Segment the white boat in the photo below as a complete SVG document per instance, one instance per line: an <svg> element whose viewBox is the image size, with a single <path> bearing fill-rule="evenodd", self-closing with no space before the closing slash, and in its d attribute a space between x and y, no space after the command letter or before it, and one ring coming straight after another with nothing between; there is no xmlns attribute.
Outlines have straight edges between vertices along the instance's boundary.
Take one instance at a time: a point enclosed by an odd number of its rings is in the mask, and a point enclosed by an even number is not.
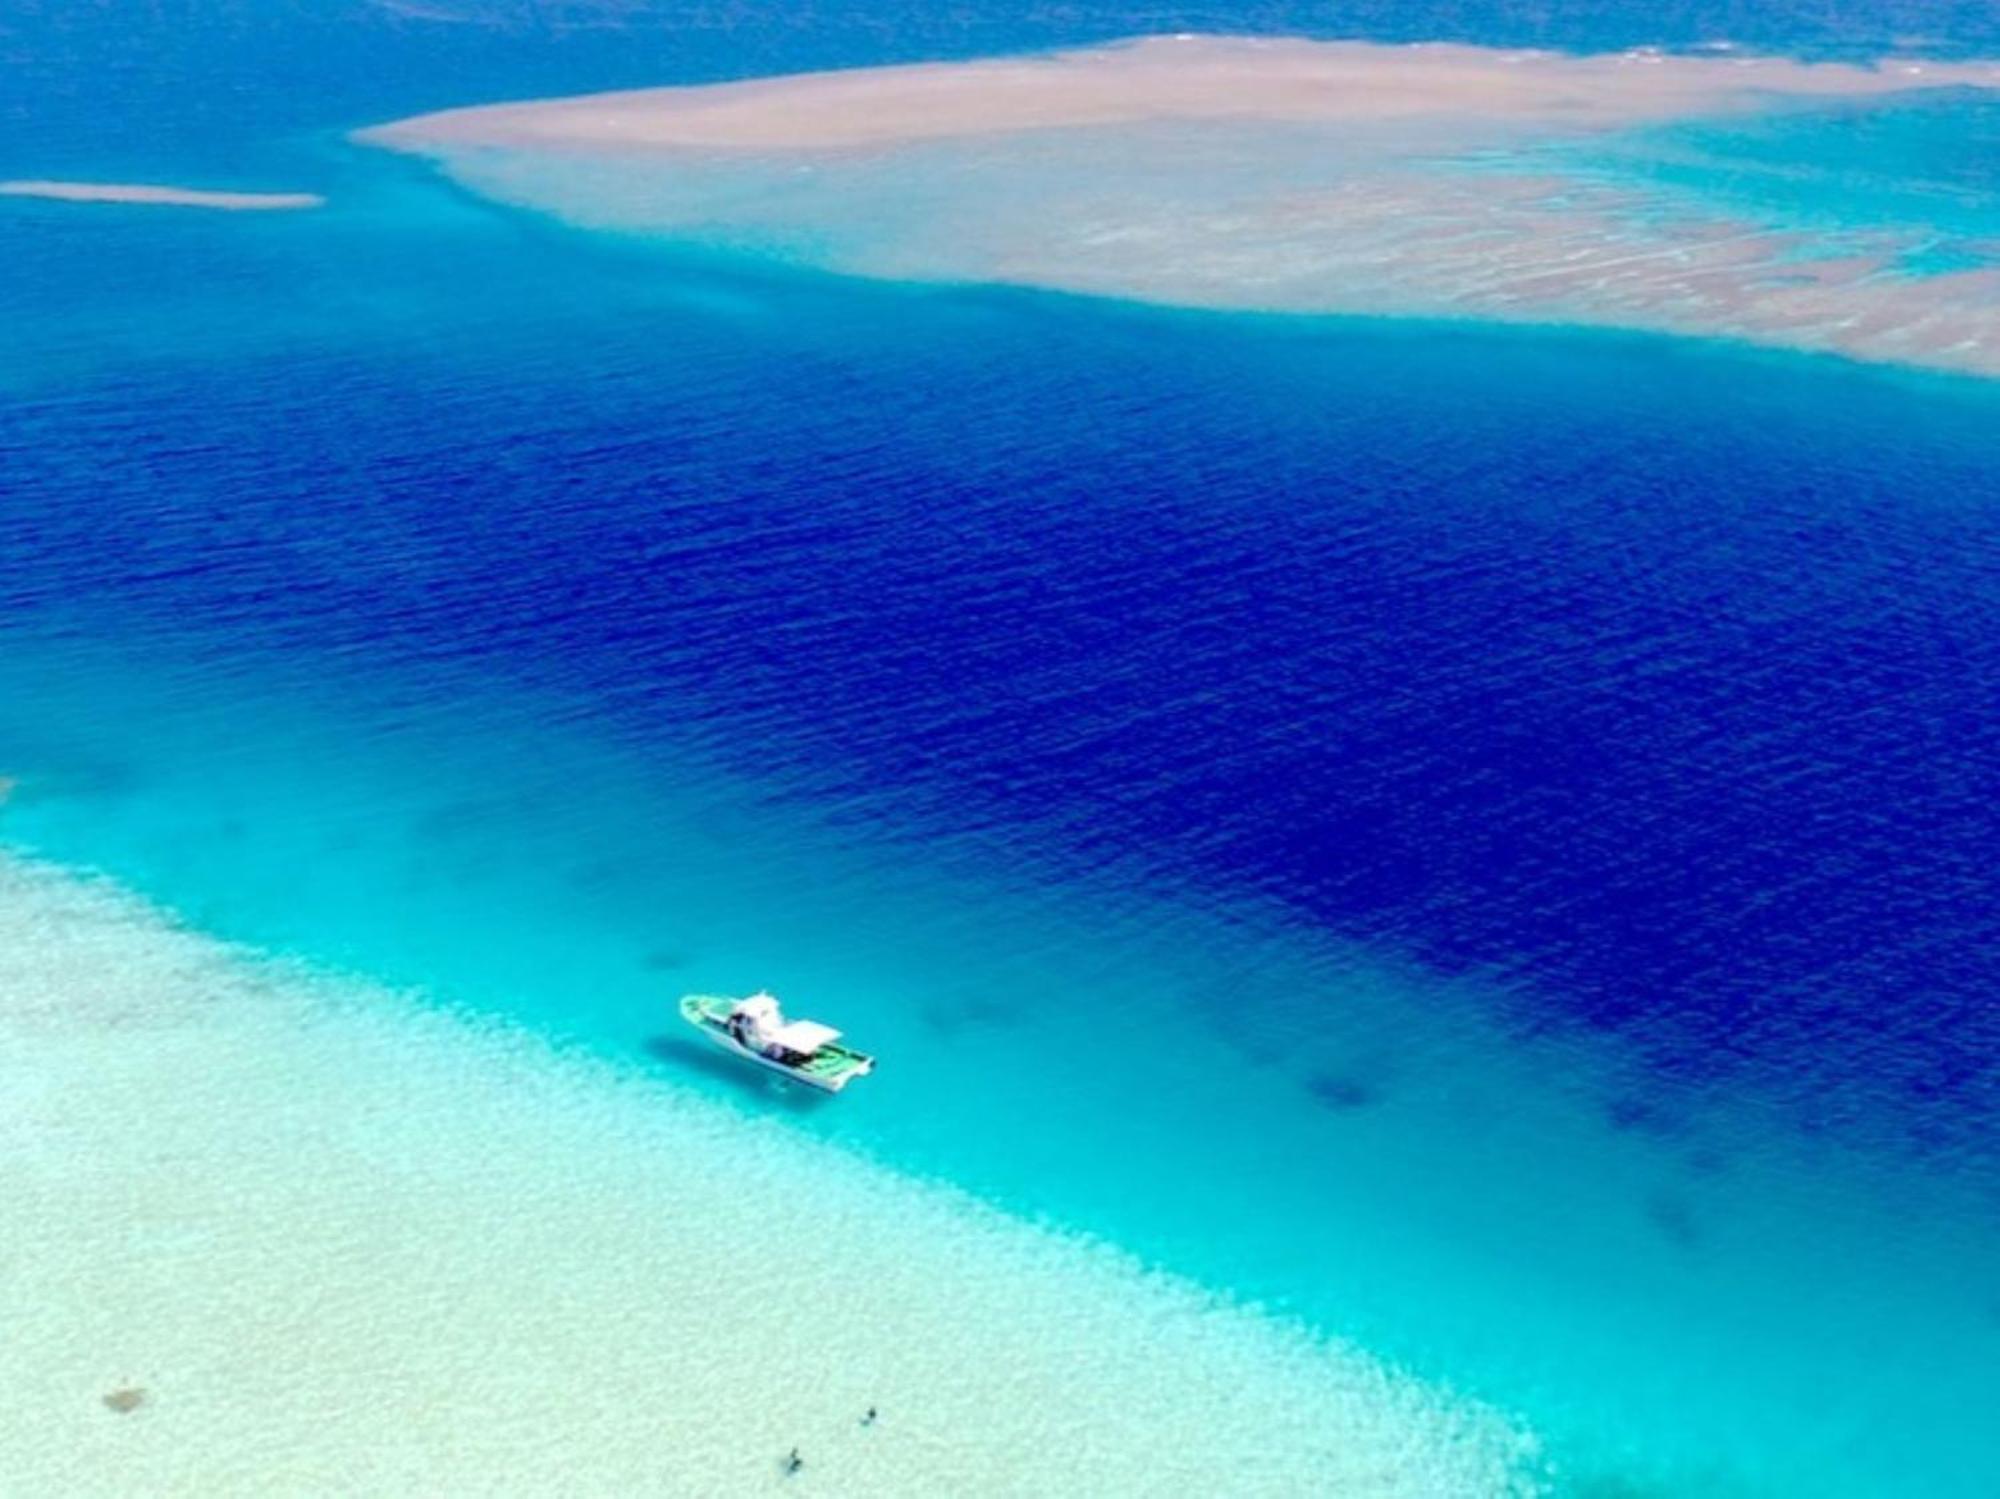
<svg viewBox="0 0 2000 1499"><path fill-rule="evenodd" d="M837 1093L851 1081L874 1070L874 1058L837 1043L842 1032L815 1021L785 1019L774 996L761 992L742 998L689 994L680 1000L680 1015L713 1044L743 1059L824 1091Z"/></svg>

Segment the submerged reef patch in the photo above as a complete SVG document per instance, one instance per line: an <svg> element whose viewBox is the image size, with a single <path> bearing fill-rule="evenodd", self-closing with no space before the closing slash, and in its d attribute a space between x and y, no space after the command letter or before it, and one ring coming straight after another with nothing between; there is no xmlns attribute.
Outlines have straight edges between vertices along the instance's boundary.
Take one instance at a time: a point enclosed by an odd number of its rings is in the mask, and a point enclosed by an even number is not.
<svg viewBox="0 0 2000 1499"><path fill-rule="evenodd" d="M1319 1073L1309 1078L1306 1085L1308 1091L1314 1099L1327 1108L1339 1111L1355 1110L1369 1106L1378 1101L1378 1090L1367 1081L1345 1074Z"/></svg>

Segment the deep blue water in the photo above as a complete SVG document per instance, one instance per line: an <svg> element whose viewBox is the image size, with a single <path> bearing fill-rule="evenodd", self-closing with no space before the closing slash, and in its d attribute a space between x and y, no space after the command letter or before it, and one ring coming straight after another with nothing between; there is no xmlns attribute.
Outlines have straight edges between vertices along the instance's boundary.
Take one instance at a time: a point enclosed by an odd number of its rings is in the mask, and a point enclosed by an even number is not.
<svg viewBox="0 0 2000 1499"><path fill-rule="evenodd" d="M696 704L730 770L800 774L820 789L1023 840L1047 865L1271 897L1349 938L1386 944L1438 972L1506 982L1519 1021L1615 1029L1681 1085L1744 1075L1799 1094L1802 1122L1891 1127L1917 1147L1992 1141L2000 911L1993 903L2000 540L1987 391L1746 358L1737 381L1704 380L1714 357L1643 343L1240 327L1007 296L896 299L881 322L849 315L823 287L809 326L786 333L783 363L727 319L622 329L586 310L525 330L482 328L480 379L507 372L496 401L448 350L236 360L19 412L6 477L40 580L88 576L96 598L200 639L255 627L300 650L448 656L591 693L625 734L665 733Z"/></svg>
<svg viewBox="0 0 2000 1499"><path fill-rule="evenodd" d="M247 219L16 204L0 215L0 773L24 778L4 835L118 872L226 933L440 988L626 1055L656 1047L653 1013L679 987L781 982L899 1058L877 1089L797 1122L1311 1318L1522 1409L1558 1436L1573 1472L1694 1492L1988 1493L1978 1375L2000 1351L1992 1267L2000 993L2000 393L1966 382L1618 336L1197 316L1011 292L871 286L579 235L483 205L331 139L333 128L466 99L1196 27L1296 25L1278 10L904 18L864 6L693 28L436 27L361 10L282 16L216 7L163 32L118 11L17 17L0 170L312 186L335 199L322 215ZM1589 44L1733 36L1835 52L1915 29L1960 49L2000 43L1985 7L1521 11L1486 6L1309 17L1314 29ZM1171 1096L1039 1062L1083 998L1227 1059ZM1024 1062L989 1090L954 1083L974 1051ZM86 65L109 57L115 112L85 106Z"/></svg>

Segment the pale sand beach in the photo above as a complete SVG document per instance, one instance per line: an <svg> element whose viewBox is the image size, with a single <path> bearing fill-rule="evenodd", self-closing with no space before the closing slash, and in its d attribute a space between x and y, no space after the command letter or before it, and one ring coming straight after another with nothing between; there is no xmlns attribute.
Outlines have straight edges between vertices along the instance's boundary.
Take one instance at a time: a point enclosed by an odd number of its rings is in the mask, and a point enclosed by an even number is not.
<svg viewBox="0 0 2000 1499"><path fill-rule="evenodd" d="M324 206L324 197L309 193L263 193L201 190L164 185L30 179L0 180L0 196L34 198L77 203L106 203L190 207L229 211L301 210Z"/></svg>
<svg viewBox="0 0 2000 1499"><path fill-rule="evenodd" d="M202 937L120 890L9 856L0 856L0 1309L10 1332L0 1344L0 1470L19 1494L453 1493L1190 1494L1464 1496L1537 1493L1533 1441L1500 1415L1090 1244L1001 1217L946 1187L913 1181L801 1136L776 1119L695 1098L662 1077L557 1052L530 1035L349 981L310 975Z"/></svg>
<svg viewBox="0 0 2000 1499"><path fill-rule="evenodd" d="M1717 53L1579 55L1447 45L1398 46L1217 37L1148 39L1080 52L964 63L887 67L699 87L654 89L445 111L360 132L361 141L433 157L467 187L589 227L664 235L889 279L1005 283L1210 308L1581 324L1717 337L1978 373L2000 373L2000 261L1969 239L1963 265L1910 270L1938 241L1934 225L1872 218L1863 207L1841 223L1674 190L1646 177L1582 169L1561 150L1663 125L2000 89L2000 63L1886 59L1872 66Z"/></svg>

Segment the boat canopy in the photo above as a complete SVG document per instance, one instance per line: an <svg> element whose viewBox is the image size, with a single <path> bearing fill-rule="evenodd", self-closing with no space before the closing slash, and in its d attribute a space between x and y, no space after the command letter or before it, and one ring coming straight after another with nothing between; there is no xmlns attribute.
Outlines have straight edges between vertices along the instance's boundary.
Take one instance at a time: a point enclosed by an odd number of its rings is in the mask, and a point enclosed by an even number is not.
<svg viewBox="0 0 2000 1499"><path fill-rule="evenodd" d="M778 1022L781 1018L778 1003L774 996L763 990L735 1002L730 1013L749 1016L760 1022Z"/></svg>
<svg viewBox="0 0 2000 1499"><path fill-rule="evenodd" d="M796 1053L809 1055L841 1036L839 1030L813 1021L797 1020L786 1023L767 1033L764 1040Z"/></svg>

